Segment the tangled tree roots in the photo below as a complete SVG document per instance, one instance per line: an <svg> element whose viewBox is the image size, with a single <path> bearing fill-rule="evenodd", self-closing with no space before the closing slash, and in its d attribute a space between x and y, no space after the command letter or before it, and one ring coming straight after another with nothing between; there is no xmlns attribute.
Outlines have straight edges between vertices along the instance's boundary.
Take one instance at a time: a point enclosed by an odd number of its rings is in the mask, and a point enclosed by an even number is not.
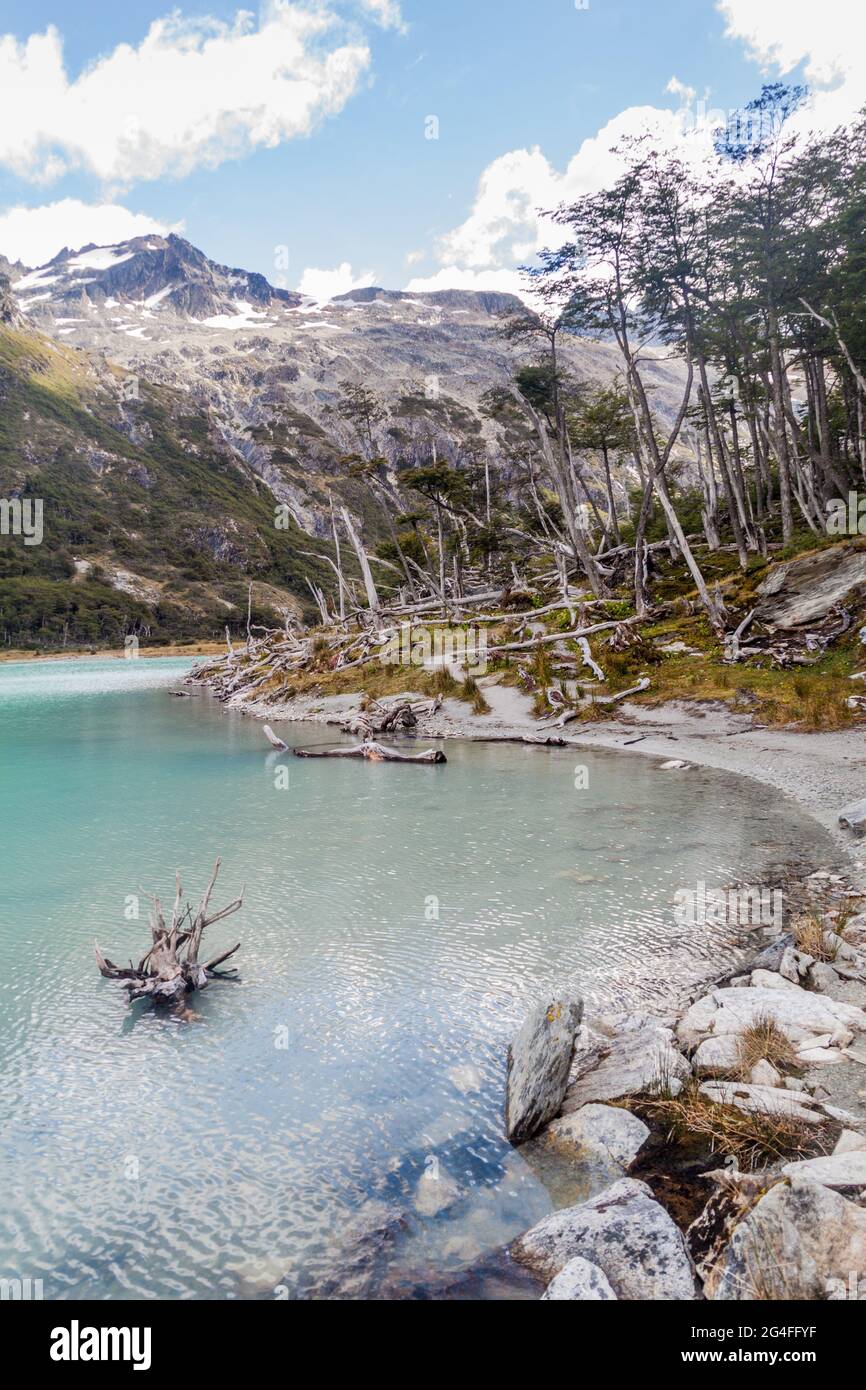
<svg viewBox="0 0 866 1390"><path fill-rule="evenodd" d="M130 1000L149 999L156 1004L184 1011L186 994L205 988L211 979L235 975L234 968L222 972L217 969L241 947L239 943L204 962L199 962L201 939L206 928L238 911L243 903L243 889L239 898L220 910L208 915L210 899L222 861L218 857L209 883L195 913L189 904L181 910L182 887L180 873L176 873L176 894L170 926L166 924L159 898L152 895L152 907L149 916L152 944L137 966L119 967L103 956L98 945L94 946L96 961L101 974L107 978L122 981Z"/></svg>

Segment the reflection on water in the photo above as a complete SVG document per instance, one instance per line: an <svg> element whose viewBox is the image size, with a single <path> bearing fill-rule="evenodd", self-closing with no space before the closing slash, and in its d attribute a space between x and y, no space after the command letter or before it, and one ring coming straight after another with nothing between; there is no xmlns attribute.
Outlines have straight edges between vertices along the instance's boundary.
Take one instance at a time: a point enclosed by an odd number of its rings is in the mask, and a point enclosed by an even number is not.
<svg viewBox="0 0 866 1390"><path fill-rule="evenodd" d="M552 1207L537 1171L501 1142L505 1046L529 1003L553 990L580 989L593 1004L658 1002L685 971L714 968L724 945L676 926L671 906L677 887L742 881L771 883L791 859L829 863L833 850L814 824L749 782L698 771L661 775L641 757L500 745L449 745L445 768L297 760L268 752L258 725L204 698L171 699L186 663L173 661L0 666L2 866L0 1055L3 1077L0 1273L43 1278L46 1298L202 1297L401 1293L448 1286ZM123 915L140 884L169 896L176 865L193 897L221 852L225 901L246 881L244 912L213 928L215 947L241 939L240 982L214 984L197 1005L202 1020L184 1027L126 1001L122 989L98 978L90 951L94 936L115 960L138 955L148 927ZM440 1174L441 1214L419 1213L418 1184L433 1167ZM288 742L337 741L335 731L289 726ZM575 761L589 767L589 789L575 790Z"/></svg>

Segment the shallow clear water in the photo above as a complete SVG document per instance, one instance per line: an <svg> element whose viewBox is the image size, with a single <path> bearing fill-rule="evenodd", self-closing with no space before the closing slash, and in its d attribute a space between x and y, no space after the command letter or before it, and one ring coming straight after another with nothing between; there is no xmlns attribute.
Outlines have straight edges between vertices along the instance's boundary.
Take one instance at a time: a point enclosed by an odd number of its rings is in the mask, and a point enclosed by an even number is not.
<svg viewBox="0 0 866 1390"><path fill-rule="evenodd" d="M471 1266L551 1208L551 1199L529 1166L500 1139L505 1046L530 1003L551 990L579 989L595 1004L657 1001L685 972L717 963L724 945L674 923L672 894L699 881L772 883L791 860L828 863L833 849L816 825L751 782L712 773L664 774L640 756L449 742L447 767L410 767L299 760L268 752L259 726L205 698L171 699L188 661L97 661L0 666L0 946L0 1062L2 1066L0 1274L43 1279L45 1298L222 1298L323 1292L416 1291ZM171 899L175 866L196 900L217 852L223 855L220 903L248 884L243 912L210 930L215 948L241 939L240 982L217 982L198 1000L199 1021L184 1025L127 1002L122 988L98 977L90 950L94 937L115 961L139 956L147 932L145 900L138 922L124 916L140 884ZM447 1216L425 1220L412 1207L419 1177L436 1162L465 1192ZM290 743L336 742L337 732L297 725L281 729ZM575 788L575 764L588 767L589 788ZM394 1216L392 1240L379 1231Z"/></svg>

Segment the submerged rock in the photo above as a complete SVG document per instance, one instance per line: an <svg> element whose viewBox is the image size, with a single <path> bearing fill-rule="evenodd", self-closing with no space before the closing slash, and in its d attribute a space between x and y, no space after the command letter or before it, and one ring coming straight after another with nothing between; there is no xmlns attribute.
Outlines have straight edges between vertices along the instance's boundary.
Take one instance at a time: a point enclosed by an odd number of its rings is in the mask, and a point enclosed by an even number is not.
<svg viewBox="0 0 866 1390"><path fill-rule="evenodd" d="M616 1295L605 1275L599 1267L582 1258L578 1257L571 1260L551 1282L542 1297L542 1301L616 1301Z"/></svg>
<svg viewBox="0 0 866 1390"><path fill-rule="evenodd" d="M866 1270L866 1210L829 1188L814 1182L802 1181L792 1186L783 1182L773 1187L739 1222L705 1284L706 1297L718 1300L822 1300L832 1296L833 1287L841 1280L847 1284L852 1271Z"/></svg>
<svg viewBox="0 0 866 1390"><path fill-rule="evenodd" d="M552 1280L577 1256L601 1268L618 1300L688 1300L696 1298L695 1272L682 1234L646 1184L625 1177L588 1202L549 1215L512 1244L512 1256L544 1279Z"/></svg>
<svg viewBox="0 0 866 1390"><path fill-rule="evenodd" d="M424 1217L434 1217L455 1204L462 1195L461 1188L437 1162L426 1167L416 1187L413 1203L415 1210Z"/></svg>
<svg viewBox="0 0 866 1390"><path fill-rule="evenodd" d="M636 1116L621 1108L597 1104L587 1104L577 1111L563 1116L549 1124L541 1137L563 1152L579 1158L609 1160L626 1169L635 1159L650 1133L648 1126Z"/></svg>
<svg viewBox="0 0 866 1390"><path fill-rule="evenodd" d="M583 1001L577 997L536 1006L530 1013L509 1048L506 1090L506 1135L510 1142L518 1144L530 1138L559 1112L566 1091L576 1035L583 1014Z"/></svg>

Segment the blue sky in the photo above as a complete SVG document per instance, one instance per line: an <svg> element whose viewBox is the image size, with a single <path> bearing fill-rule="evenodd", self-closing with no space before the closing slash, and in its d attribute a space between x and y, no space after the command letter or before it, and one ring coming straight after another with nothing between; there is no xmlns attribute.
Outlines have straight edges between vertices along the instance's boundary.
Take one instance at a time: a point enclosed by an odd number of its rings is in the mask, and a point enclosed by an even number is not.
<svg viewBox="0 0 866 1390"><path fill-rule="evenodd" d="M0 126L19 123L15 146L0 135L0 253L23 255L22 240L43 247L53 239L94 238L113 222L92 212L51 208L69 198L89 209L124 208L182 232L215 259L276 276L275 247L289 248L285 284L341 288L358 279L395 286L416 282L505 283L514 266L539 240L530 210L535 200L567 195L604 178L608 137L597 132L634 129L639 108L655 108L669 124L706 106L732 110L754 95L765 77L810 71L844 111L863 74L848 51L864 38L856 6L845 0L693 0L591 0L586 10L567 0L313 0L304 5L272 0L236 29L238 7L218 0L185 0L170 31L139 66L126 69L119 45L141 48L152 24L171 14L170 4L142 0L71 7L54 0L0 0L0 95ZM294 74L297 13L333 16L319 31L301 39L310 106L301 118L281 96L281 79ZM53 66L22 46L53 25L64 45ZM195 49L220 35L221 55L202 76ZM125 145L111 134L128 120L136 122ZM143 97L135 74L147 72L155 85ZM176 129L159 124L167 109L177 111ZM273 56L284 42L286 66L273 70ZM235 95L241 68L248 74L245 95ZM109 65L87 83L84 75L100 61ZM438 139L427 138L430 116L438 119ZM24 220L20 208L49 210ZM265 30L264 43L241 39ZM202 137L202 122L213 115L212 129Z"/></svg>

